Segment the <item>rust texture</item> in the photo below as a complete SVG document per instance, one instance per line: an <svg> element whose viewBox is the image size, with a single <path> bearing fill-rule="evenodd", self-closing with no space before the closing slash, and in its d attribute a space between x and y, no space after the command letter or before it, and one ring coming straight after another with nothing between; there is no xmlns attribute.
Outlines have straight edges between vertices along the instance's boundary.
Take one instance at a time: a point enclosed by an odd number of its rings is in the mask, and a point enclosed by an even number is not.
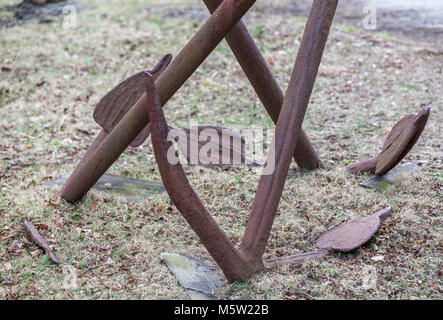
<svg viewBox="0 0 443 320"><path fill-rule="evenodd" d="M252 210L246 228L244 237L240 248L254 259L261 259L264 252L284 186L297 139L300 134L303 121L314 85L316 77L337 5L338 0L321 1L317 0L313 2L310 15L305 30L294 68L275 131L274 142L274 153L267 157L275 157L275 169L272 175L262 175L252 206Z"/></svg>
<svg viewBox="0 0 443 320"><path fill-rule="evenodd" d="M371 239L378 230L381 224L386 218L392 214L393 210L389 207L378 212L370 216L364 218L352 220L339 226L333 228L320 236L316 242L316 247L320 249L333 250L344 252L349 252L361 246Z"/></svg>
<svg viewBox="0 0 443 320"><path fill-rule="evenodd" d="M380 154L375 157L353 164L347 166L348 171L352 173L369 172L374 173L379 176L383 175L394 168L409 152L417 142L421 135L427 123L430 113L430 107L426 107L422 109L420 113L407 115L394 125L387 137L384 143Z"/></svg>
<svg viewBox="0 0 443 320"><path fill-rule="evenodd" d="M291 161L301 130L303 120L310 98L337 4L338 0L316 0L313 4L288 88L277 124L274 138L275 152L268 154L268 159L275 157L276 169L271 175L262 175L252 207L242 244L239 249L235 248L214 220L190 185L183 171L181 164L171 165L167 158L168 150L173 146L167 139L168 127L161 106L160 96L155 93L155 86L151 77L147 75L147 95L149 99L146 104L151 122L152 140L156 161L165 187L173 202L200 238L208 251L218 264L229 281L242 281L249 278L256 272L266 269L262 257L265 250ZM299 259L293 258L294 263L299 263ZM268 265L273 263L268 261Z"/></svg>
<svg viewBox="0 0 443 320"><path fill-rule="evenodd" d="M273 122L276 124L280 113L284 98L284 94L277 81L273 75L266 61L262 55L243 22L239 21L226 36L226 40L244 72ZM304 131L302 130L295 149L294 158L300 168L309 169L315 169L323 166L321 161ZM212 14L223 0L203 0Z"/></svg>
<svg viewBox="0 0 443 320"><path fill-rule="evenodd" d="M167 138L169 131L153 81L148 73L146 82L147 96L147 105L151 122L152 142L156 160L165 187L171 199L177 208L200 238L203 244L222 270L229 281L233 281L238 280L242 281L247 279L254 273L265 267L261 265L256 266L252 261L248 261L232 244L206 209L202 202L189 183L187 179L180 163L174 165L170 164L167 157L168 151L173 145Z"/></svg>
<svg viewBox="0 0 443 320"><path fill-rule="evenodd" d="M156 86L162 107L184 83L223 39L229 31L241 18L255 2L255 0L225 0L176 57L168 66L156 81ZM81 161L81 166L77 167L59 193L58 197L73 202L80 200L119 157L122 152L133 142L149 122L146 109L146 94L144 94L124 115L117 124L106 137L98 137L104 140L95 144L93 150L87 153L87 157Z"/></svg>

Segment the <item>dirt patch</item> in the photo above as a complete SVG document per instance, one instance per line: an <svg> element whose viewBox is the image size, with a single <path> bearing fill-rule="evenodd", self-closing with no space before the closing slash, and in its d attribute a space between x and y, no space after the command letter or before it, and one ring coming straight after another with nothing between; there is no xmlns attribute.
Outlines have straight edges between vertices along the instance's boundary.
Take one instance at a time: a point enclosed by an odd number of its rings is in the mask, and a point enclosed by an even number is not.
<svg viewBox="0 0 443 320"><path fill-rule="evenodd" d="M50 23L55 21L54 17L62 15L63 11L66 6L74 6L78 11L85 7L83 4L71 1L61 1L54 3L49 3L45 5L38 5L28 2L22 2L16 5L8 5L0 8L0 29L7 28L22 24L30 20L36 20L40 23Z"/></svg>

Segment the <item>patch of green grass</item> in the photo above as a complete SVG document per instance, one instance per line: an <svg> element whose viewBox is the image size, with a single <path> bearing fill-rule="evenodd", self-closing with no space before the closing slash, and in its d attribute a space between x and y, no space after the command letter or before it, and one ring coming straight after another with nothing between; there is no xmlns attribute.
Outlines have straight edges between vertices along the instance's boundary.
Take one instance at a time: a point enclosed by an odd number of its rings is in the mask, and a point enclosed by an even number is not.
<svg viewBox="0 0 443 320"><path fill-rule="evenodd" d="M266 25L262 24L258 25L256 25L252 33L255 38L261 38L266 28Z"/></svg>
<svg viewBox="0 0 443 320"><path fill-rule="evenodd" d="M400 84L404 87L410 90L416 90L419 88L416 85L408 83L401 82Z"/></svg>
<svg viewBox="0 0 443 320"><path fill-rule="evenodd" d="M385 40L390 40L392 36L390 32L386 31L382 31L381 34L382 38Z"/></svg>
<svg viewBox="0 0 443 320"><path fill-rule="evenodd" d="M348 32L352 32L352 33L356 32L356 28L353 26L347 26L347 30Z"/></svg>

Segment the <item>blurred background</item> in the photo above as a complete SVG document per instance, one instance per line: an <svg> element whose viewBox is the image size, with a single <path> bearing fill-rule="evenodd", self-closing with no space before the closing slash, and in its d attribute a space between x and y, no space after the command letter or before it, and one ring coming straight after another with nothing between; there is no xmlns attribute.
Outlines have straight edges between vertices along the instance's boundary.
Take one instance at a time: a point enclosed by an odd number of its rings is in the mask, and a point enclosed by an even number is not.
<svg viewBox="0 0 443 320"><path fill-rule="evenodd" d="M362 27L362 22L366 14L376 12L376 26L375 30L392 32L401 36L428 41L436 41L443 42L443 0L340 0L336 18L336 22ZM95 5L89 1L30 0L0 0L0 29L8 28L25 21L37 18L42 23L50 23L55 17L63 14L63 8L67 5L73 5L79 9ZM283 14L298 15L306 15L313 0L259 0L251 11L267 10ZM173 0L163 1L137 1L152 6L170 6L177 5L177 15L181 15L183 6L190 6L192 11L191 16L193 20L197 16L206 19L208 15L198 0L193 1ZM117 5L120 1L109 1Z"/></svg>

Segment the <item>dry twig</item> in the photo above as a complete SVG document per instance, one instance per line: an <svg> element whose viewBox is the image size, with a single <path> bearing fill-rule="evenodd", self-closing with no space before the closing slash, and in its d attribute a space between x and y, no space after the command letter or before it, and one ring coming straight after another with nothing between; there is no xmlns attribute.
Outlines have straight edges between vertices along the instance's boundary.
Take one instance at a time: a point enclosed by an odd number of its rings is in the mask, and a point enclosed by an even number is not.
<svg viewBox="0 0 443 320"><path fill-rule="evenodd" d="M59 260L55 255L49 245L48 241L43 237L32 223L26 220L25 220L23 224L24 228L28 233L31 237L34 242L42 248L43 248L46 253L52 261L56 264L60 264Z"/></svg>

